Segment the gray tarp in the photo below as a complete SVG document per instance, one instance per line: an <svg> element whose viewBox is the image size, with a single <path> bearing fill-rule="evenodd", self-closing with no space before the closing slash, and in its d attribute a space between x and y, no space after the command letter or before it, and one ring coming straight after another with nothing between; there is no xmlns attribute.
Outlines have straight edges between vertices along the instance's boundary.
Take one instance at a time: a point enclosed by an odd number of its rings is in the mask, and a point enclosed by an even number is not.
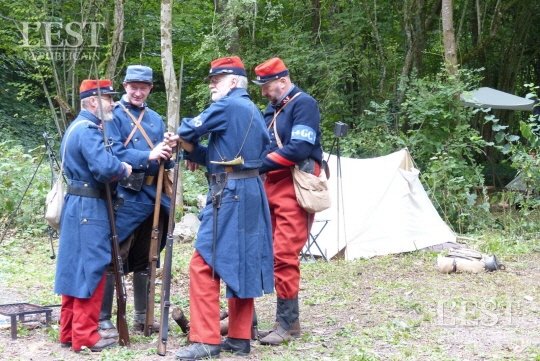
<svg viewBox="0 0 540 361"><path fill-rule="evenodd" d="M473 107L482 108L502 109L513 110L532 111L535 101L531 99L524 98L491 88L487 87L483 87L470 92L465 92L461 94L460 98L464 105Z"/></svg>

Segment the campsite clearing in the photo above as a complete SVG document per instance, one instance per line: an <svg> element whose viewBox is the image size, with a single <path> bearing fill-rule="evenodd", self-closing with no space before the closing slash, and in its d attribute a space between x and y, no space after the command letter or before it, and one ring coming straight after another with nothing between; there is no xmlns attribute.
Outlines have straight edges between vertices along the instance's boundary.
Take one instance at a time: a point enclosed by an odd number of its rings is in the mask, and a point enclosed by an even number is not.
<svg viewBox="0 0 540 361"><path fill-rule="evenodd" d="M367 260L316 262L302 263L301 315L303 334L299 340L274 348L252 343L252 352L247 360L497 360L540 360L540 253L499 257L507 267L505 271L477 274L440 274L434 268L436 253L420 252L371 258ZM164 358L154 354L158 338L132 334L132 348L117 348L105 351L101 354L76 354L62 347L55 341L58 327L30 329L20 326L18 340L10 340L9 328L3 327L0 331L0 359L5 360L133 360L174 360L174 351L187 340L174 323L169 338L168 354ZM27 301L38 303L51 302L54 261L49 260L44 239L40 247L29 249L30 245L10 244L3 248L0 265L0 280L4 290L9 290L11 297L3 296L2 302ZM175 245L175 271L171 302L187 310L187 263L192 250L189 244ZM256 306L261 329L272 325L276 297L269 295L257 300ZM24 252L24 260L10 253L16 249ZM221 359L247 359L223 354ZM128 311L131 316L131 298Z"/></svg>

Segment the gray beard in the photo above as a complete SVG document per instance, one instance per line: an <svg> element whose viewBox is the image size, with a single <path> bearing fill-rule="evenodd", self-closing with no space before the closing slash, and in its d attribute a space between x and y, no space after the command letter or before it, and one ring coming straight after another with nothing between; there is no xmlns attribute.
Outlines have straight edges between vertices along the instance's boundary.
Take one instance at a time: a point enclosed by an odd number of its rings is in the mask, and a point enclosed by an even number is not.
<svg viewBox="0 0 540 361"><path fill-rule="evenodd" d="M113 113L111 112L104 112L102 121L111 121L113 118Z"/></svg>

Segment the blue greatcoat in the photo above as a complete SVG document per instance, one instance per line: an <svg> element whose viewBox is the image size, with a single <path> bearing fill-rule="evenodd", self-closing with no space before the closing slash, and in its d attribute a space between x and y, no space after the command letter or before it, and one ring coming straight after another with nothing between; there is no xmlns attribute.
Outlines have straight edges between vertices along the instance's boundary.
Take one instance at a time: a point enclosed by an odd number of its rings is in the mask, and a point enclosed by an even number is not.
<svg viewBox="0 0 540 361"><path fill-rule="evenodd" d="M218 221L215 266L212 255L213 229L213 208L209 192L206 205L200 214L201 224L198 232L195 248L207 263L227 285L227 297L250 298L273 292L273 258L270 215L267 200L260 176L250 178L238 179L229 179L223 193L221 205L218 211ZM240 171L260 168L269 139L261 113L250 99L245 89L236 88L230 91L228 95L213 103L197 117L183 121L178 130L180 137L196 146L186 158L206 166L210 174L224 172L224 166L210 163L210 161L230 160L242 155L245 164L234 167L234 171ZM198 143L201 137L209 133L208 147Z"/></svg>
<svg viewBox="0 0 540 361"><path fill-rule="evenodd" d="M106 129L108 137L112 143L113 153L121 160L133 166L133 172L144 172L146 176L153 176L158 177L159 163L155 160L149 161L148 159L151 149L140 130L136 131L128 144L124 146L124 142L129 136L135 124L119 103L113 109L114 117L112 124L108 125ZM156 196L156 184L145 185L145 183L140 191L135 191L119 186L117 188L117 196L125 201L123 205L116 210L116 223L119 241L123 242L145 219L153 213ZM165 125L160 115L147 107L137 107L126 101L123 97L120 101L137 120L144 108L145 112L141 124L154 146L162 141L165 130ZM163 192L161 196L162 214L168 215L170 208L170 198ZM171 168L174 164L167 161L165 168Z"/></svg>
<svg viewBox="0 0 540 361"><path fill-rule="evenodd" d="M55 281L55 292L63 295L67 295L78 298L89 298L93 293L111 260L110 231L106 202L104 199L67 194L62 212L58 257ZM60 154L65 155L63 161L64 173L69 184L78 187L87 186L94 189L104 189L103 183L116 181L125 177L127 173L120 161L105 149L102 132L98 126L100 120L87 110L82 110L79 115L70 125L62 142Z"/></svg>

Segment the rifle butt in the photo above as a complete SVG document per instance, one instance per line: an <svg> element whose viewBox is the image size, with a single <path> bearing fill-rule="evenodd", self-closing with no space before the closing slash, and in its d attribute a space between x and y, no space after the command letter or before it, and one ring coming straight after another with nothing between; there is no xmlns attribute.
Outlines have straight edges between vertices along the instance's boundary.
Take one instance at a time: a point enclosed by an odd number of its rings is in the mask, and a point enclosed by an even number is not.
<svg viewBox="0 0 540 361"><path fill-rule="evenodd" d="M163 340L160 340L157 349L157 354L161 356L165 356L166 354L166 344L167 342Z"/></svg>
<svg viewBox="0 0 540 361"><path fill-rule="evenodd" d="M166 318L162 317L160 325L159 336L158 341L159 339L157 350L158 355L163 356L166 354L166 349L168 337L168 327L169 329L168 320L168 307L167 310L162 310L162 316L164 313Z"/></svg>
<svg viewBox="0 0 540 361"><path fill-rule="evenodd" d="M125 307L124 309L123 316L122 318L120 310L117 314L117 327L119 335L119 345L122 346L129 346L130 344L129 332L126 318L125 317Z"/></svg>

